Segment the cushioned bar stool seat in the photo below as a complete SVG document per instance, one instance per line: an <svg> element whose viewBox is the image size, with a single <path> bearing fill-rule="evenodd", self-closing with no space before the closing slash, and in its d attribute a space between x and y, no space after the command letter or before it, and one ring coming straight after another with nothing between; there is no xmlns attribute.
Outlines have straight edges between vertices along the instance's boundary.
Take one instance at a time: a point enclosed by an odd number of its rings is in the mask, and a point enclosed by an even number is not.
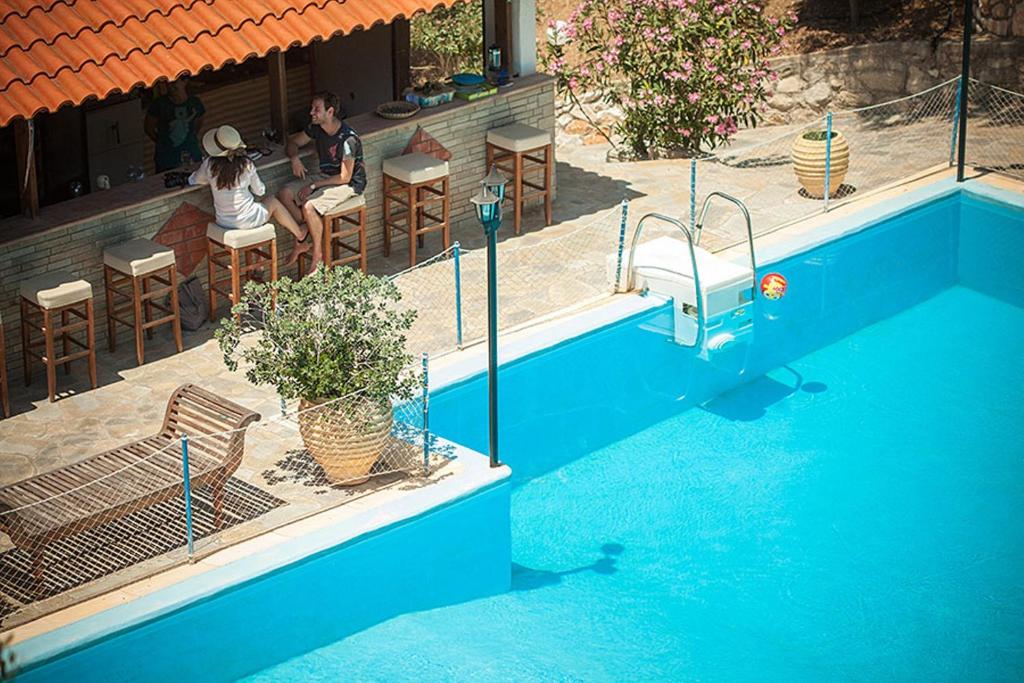
<svg viewBox="0 0 1024 683"><path fill-rule="evenodd" d="M46 368L49 399L52 403L56 397L56 367L64 364L66 373L70 373L72 361L86 358L92 389L97 387L92 290L90 283L61 272L52 272L21 282L21 326L23 362L26 386L30 384L33 358L38 358ZM61 355L57 356L56 343L59 339L62 347ZM73 334L84 331L85 339L76 338ZM74 345L79 350L71 352Z"/></svg>
<svg viewBox="0 0 1024 683"><path fill-rule="evenodd" d="M106 249L103 253L108 344L111 351L116 351L116 325L120 324L132 329L134 333L137 362L141 366L144 361L144 335L151 339L153 328L167 324L171 324L178 353L183 350L179 311L175 255L173 249L147 239L135 239ZM162 303L169 296L169 306ZM154 319L154 311L161 315Z"/></svg>
<svg viewBox="0 0 1024 683"><path fill-rule="evenodd" d="M338 266L358 262L360 269L365 273L367 269L366 224L366 206L365 197L361 194L356 195L334 207L322 216L324 228L322 243L324 263L330 266ZM305 252L299 255L298 266L299 277L306 273L306 263L310 258L309 252Z"/></svg>
<svg viewBox="0 0 1024 683"><path fill-rule="evenodd" d="M543 197L545 212L545 225L552 224L552 205L553 153L552 136L550 132L522 124L512 124L488 131L486 137L486 162L488 169L494 166L511 177L511 186L506 194L513 200L515 234L520 234L522 213L525 201Z"/></svg>
<svg viewBox="0 0 1024 683"><path fill-rule="evenodd" d="M277 280L277 269L276 229L272 223L249 229L229 229L210 222L207 228L207 245L208 279L210 306L210 322L216 320L217 295L230 300L232 307L240 301L243 281L255 279L256 272L269 265L271 282Z"/></svg>
<svg viewBox="0 0 1024 683"><path fill-rule="evenodd" d="M3 416L10 417L10 409L8 383L7 372L5 335L2 316L0 314L0 408L2 408Z"/></svg>
<svg viewBox="0 0 1024 683"><path fill-rule="evenodd" d="M412 153L383 161L384 207L384 256L390 255L392 231L405 232L409 241L409 259L410 267L417 263L416 250L425 234L441 231L444 249L448 248L450 240L450 206L448 162L420 153ZM441 210L439 217L436 210L438 206Z"/></svg>

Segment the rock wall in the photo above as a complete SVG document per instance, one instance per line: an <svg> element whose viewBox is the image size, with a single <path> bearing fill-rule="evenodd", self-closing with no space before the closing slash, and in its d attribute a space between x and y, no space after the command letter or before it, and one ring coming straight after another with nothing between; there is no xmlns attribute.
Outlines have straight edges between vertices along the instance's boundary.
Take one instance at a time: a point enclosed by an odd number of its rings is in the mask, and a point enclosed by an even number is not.
<svg viewBox="0 0 1024 683"><path fill-rule="evenodd" d="M930 41L894 41L777 58L771 61L779 76L772 89L764 113L765 123L795 123L814 119L830 109L839 110L883 102L919 92L958 75L961 67L961 42L941 41L934 49ZM972 42L972 77L1019 92L1024 91L1024 39L982 37ZM573 111L567 102L560 101L556 112L559 133L563 141L575 141L591 144L604 142L605 138L577 111ZM594 93L579 97L588 115L601 129L609 130L622 114L616 108L601 102ZM1024 6L1011 16L1024 14Z"/></svg>
<svg viewBox="0 0 1024 683"><path fill-rule="evenodd" d="M773 60L773 67L780 76L767 103L765 118L768 123L796 122L817 117L826 111L863 106L914 94L959 75L962 50L960 42L941 42L933 50L930 41L905 41L859 46L802 55L781 57ZM983 81L1019 91L1024 83L1024 39L980 39L972 43L972 76Z"/></svg>
<svg viewBox="0 0 1024 683"><path fill-rule="evenodd" d="M979 30L999 37L1024 37L1024 0L977 0L976 7L976 23Z"/></svg>

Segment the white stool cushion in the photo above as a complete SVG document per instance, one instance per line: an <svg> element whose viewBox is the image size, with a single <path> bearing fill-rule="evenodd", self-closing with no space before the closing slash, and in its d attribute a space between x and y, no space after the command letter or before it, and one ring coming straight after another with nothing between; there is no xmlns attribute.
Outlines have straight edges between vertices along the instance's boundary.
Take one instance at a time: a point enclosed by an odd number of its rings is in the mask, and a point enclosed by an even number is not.
<svg viewBox="0 0 1024 683"><path fill-rule="evenodd" d="M385 160L383 164L383 173L407 184L418 184L442 178L449 175L449 167L447 162L422 153L413 153Z"/></svg>
<svg viewBox="0 0 1024 683"><path fill-rule="evenodd" d="M256 228L244 229L226 229L215 223L208 223L207 237L222 245L236 249L245 247L275 239L276 231L273 222Z"/></svg>
<svg viewBox="0 0 1024 683"><path fill-rule="evenodd" d="M51 309L82 302L92 297L92 288L89 282L66 273L60 272L49 272L22 282L20 286L20 293L22 297L45 309Z"/></svg>
<svg viewBox="0 0 1024 683"><path fill-rule="evenodd" d="M173 249L150 240L139 238L104 249L103 256L104 264L120 272L134 276L140 276L173 266L175 262L175 255Z"/></svg>
<svg viewBox="0 0 1024 683"><path fill-rule="evenodd" d="M323 215L328 215L344 213L365 206L365 197L361 194L357 194L333 207Z"/></svg>
<svg viewBox="0 0 1024 683"><path fill-rule="evenodd" d="M512 124L507 126L494 129L488 131L486 137L487 142L503 149L515 152L523 152L539 148L552 143L552 136L550 132L522 124Z"/></svg>

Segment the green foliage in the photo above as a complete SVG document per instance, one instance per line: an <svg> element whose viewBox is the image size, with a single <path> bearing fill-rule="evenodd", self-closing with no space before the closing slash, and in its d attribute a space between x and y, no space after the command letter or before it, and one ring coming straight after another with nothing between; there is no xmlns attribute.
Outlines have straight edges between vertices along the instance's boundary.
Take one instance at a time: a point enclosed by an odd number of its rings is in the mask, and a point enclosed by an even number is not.
<svg viewBox="0 0 1024 683"><path fill-rule="evenodd" d="M763 4L756 0L582 0L567 21L548 22L548 45L541 59L547 71L557 76L560 89L574 98L580 92L598 91L605 102L618 106L625 116L615 129L637 156L646 157L654 150L681 149L690 153L712 148L728 140L742 124L756 126L766 94L766 82L775 78L766 58L778 51L783 35L791 28L796 16L780 19L765 15Z"/></svg>
<svg viewBox="0 0 1024 683"><path fill-rule="evenodd" d="M412 49L435 57L444 76L465 71L480 71L483 57L482 12L482 2L474 0L470 2L459 2L448 8L438 8L428 14L418 15L411 20L410 36Z"/></svg>
<svg viewBox="0 0 1024 683"><path fill-rule="evenodd" d="M836 132L832 132L830 136L827 131L821 130L809 131L802 135L803 139L811 141L824 141L827 137L836 138Z"/></svg>
<svg viewBox="0 0 1024 683"><path fill-rule="evenodd" d="M393 282L348 267L328 268L321 267L299 282L285 278L272 283L247 283L241 302L232 310L246 320L252 318L260 322L252 336L233 316L223 321L216 334L226 365L234 371L241 364L248 379L255 384L271 384L284 399L304 398L310 400L332 399L358 392L385 405L392 399L407 400L418 385L416 379L403 371L414 360L405 350L406 333L415 319L416 311L398 312L392 306L402 298Z"/></svg>

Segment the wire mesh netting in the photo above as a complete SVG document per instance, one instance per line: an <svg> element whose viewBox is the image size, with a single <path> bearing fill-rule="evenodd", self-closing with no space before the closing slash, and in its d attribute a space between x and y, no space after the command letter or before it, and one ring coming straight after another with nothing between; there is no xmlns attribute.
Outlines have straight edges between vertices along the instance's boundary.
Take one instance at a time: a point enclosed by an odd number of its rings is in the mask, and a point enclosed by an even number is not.
<svg viewBox="0 0 1024 683"><path fill-rule="evenodd" d="M449 446L427 430L426 401L420 393L383 403L357 393L327 402L293 402L272 416L259 416L217 396L198 395L154 436L0 490L0 618L7 627L187 561L190 530L193 553L201 555L340 504L398 480L424 486L451 463ZM717 189L738 196L750 209L756 234L763 234L953 161L958 85L956 78L912 97L842 112L807 123L774 130L769 138L741 148L724 150L693 162L693 192L682 187L677 215L693 226L701 207L695 200ZM597 215L497 244L499 329L504 331L566 313L611 296L619 255L625 262L629 241L640 215L625 204ZM485 338L487 318L487 249L466 250L456 246L390 279L403 295L396 309L418 311L406 348L436 356ZM969 86L967 164L1024 180L1024 95L972 80ZM829 201L800 187L793 163L793 140L829 127L849 145L848 169L830 168L829 187L835 190ZM722 203L709 212L702 245L712 252L747 240L741 215ZM651 223L642 238L647 241L676 230L665 223ZM426 385L426 362L408 368L418 386ZM188 434L188 476L184 474L183 434Z"/></svg>
<svg viewBox="0 0 1024 683"><path fill-rule="evenodd" d="M504 330L601 299L613 293L606 272L606 259L617 247L623 208L617 207L596 216L583 224L560 231L556 225L535 241L519 240L514 244L499 242L497 252L499 330ZM447 352L483 339L486 334L487 298L487 248L468 250L455 245L427 261L391 277L402 294L399 310L415 310L419 313L409 334L410 348L435 354Z"/></svg>
<svg viewBox="0 0 1024 683"><path fill-rule="evenodd" d="M187 561L190 550L197 555L243 540L353 499L388 483L402 480L423 485L450 461L449 447L425 430L424 400L418 395L384 403L357 393L322 403L300 403L250 425L242 424L260 416L192 385L173 394L168 417L159 434L0 489L0 618L7 627ZM257 472L247 470L245 455L262 448L275 450L274 466ZM408 369L421 382L419 368Z"/></svg>
<svg viewBox="0 0 1024 683"><path fill-rule="evenodd" d="M966 157L968 165L1024 180L1024 95L970 78Z"/></svg>
<svg viewBox="0 0 1024 683"><path fill-rule="evenodd" d="M698 199L714 189L734 194L746 204L750 212L755 235L765 233L860 197L942 164L949 164L956 107L958 79L952 79L915 95L871 106L836 112L808 123L789 127L767 140L741 148L722 151L697 160L695 166L696 195ZM823 170L829 119L834 136L828 150L837 156L830 158L829 197L826 202L824 190L808 191L798 180L794 145L808 134L817 141L818 149L802 149L799 153L805 160L817 156ZM741 216L726 205L710 208L706 224L717 226L713 234L705 234L703 245L713 251L746 241L746 228ZM817 181L820 186L823 179L819 171ZM695 206L698 215L701 207Z"/></svg>

